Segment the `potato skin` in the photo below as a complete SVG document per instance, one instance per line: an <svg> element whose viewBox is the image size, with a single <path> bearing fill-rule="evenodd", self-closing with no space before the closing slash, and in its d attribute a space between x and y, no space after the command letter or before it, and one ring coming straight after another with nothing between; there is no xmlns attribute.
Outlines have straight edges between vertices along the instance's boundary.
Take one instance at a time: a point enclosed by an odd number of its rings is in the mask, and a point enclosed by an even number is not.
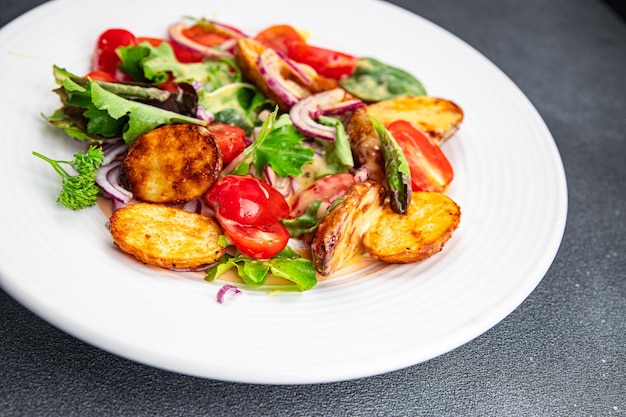
<svg viewBox="0 0 626 417"><path fill-rule="evenodd" d="M342 202L330 211L321 221L311 244L311 252L313 265L318 273L327 277L337 270L350 264L354 258L365 252L361 243L363 233L371 224L377 220L384 196L383 188L375 182L369 180L354 185L349 188Z"/></svg>
<svg viewBox="0 0 626 417"><path fill-rule="evenodd" d="M218 178L222 168L222 157L218 146L208 129L201 126L184 124L176 124L159 127L138 138L130 147L122 162L120 173L121 181L133 194L136 199L153 203L173 204L186 202L202 196Z"/></svg>
<svg viewBox="0 0 626 417"><path fill-rule="evenodd" d="M440 145L453 135L459 128L464 118L463 109L450 100L428 96L402 96L378 102L367 106L368 113L374 116L385 125L397 120L405 120L415 124L426 133L436 143Z"/></svg>
<svg viewBox="0 0 626 417"><path fill-rule="evenodd" d="M368 254L374 258L387 263L411 263L423 260L442 250L445 244L450 238L460 223L461 213L460 207L450 198L441 193L421 191L423 192L413 192L412 197L407 213L403 215L397 214L392 211L388 204L385 205L379 218L375 225L366 231L363 236L363 244Z"/></svg>
<svg viewBox="0 0 626 417"><path fill-rule="evenodd" d="M110 232L114 242L122 251L127 253L144 263L165 268L192 268L216 262L224 254L225 249L217 243L222 232L217 223L210 218L173 207L147 203L138 203L123 207L115 211L110 219Z"/></svg>

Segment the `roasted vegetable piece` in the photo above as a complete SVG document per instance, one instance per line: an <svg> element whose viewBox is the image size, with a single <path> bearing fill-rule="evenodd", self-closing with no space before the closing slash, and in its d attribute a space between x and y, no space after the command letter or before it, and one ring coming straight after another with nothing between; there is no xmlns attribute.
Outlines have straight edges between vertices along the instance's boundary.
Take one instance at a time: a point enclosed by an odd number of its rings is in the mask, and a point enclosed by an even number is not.
<svg viewBox="0 0 626 417"><path fill-rule="evenodd" d="M179 124L162 126L138 138L130 147L122 162L120 176L123 183L139 200L155 203L180 203L192 200L201 196L212 186L219 176L222 168L222 157L219 148L211 134L206 128L194 125Z"/></svg>
<svg viewBox="0 0 626 417"><path fill-rule="evenodd" d="M368 174L368 178L382 185L385 184L385 177L384 160L382 152L380 140L373 125L369 115L365 107L359 107L353 113L346 124L346 132L349 138L352 151L358 165L367 168Z"/></svg>
<svg viewBox="0 0 626 417"><path fill-rule="evenodd" d="M463 110L456 104L449 100L435 97L425 96L403 96L368 105L367 108L368 113L374 116L383 124L387 125L397 120L404 120L415 124L425 132L435 143L439 145L452 136L459 128L464 118Z"/></svg>
<svg viewBox="0 0 626 417"><path fill-rule="evenodd" d="M121 250L133 256L142 262L164 268L192 268L214 263L224 254L225 250L217 241L223 233L217 223L208 217L167 206L147 203L139 203L126 206L115 211L110 219L110 232L114 242Z"/></svg>
<svg viewBox="0 0 626 417"><path fill-rule="evenodd" d="M313 266L320 275L327 276L353 262L364 250L361 242L363 233L377 221L381 208L384 196L383 187L370 180L354 185L348 190L342 202L333 208L323 219L320 223L311 244L311 250Z"/></svg>
<svg viewBox="0 0 626 417"><path fill-rule="evenodd" d="M442 250L443 246L450 238L460 223L461 213L460 208L453 200L441 193L421 191L413 193L407 213L403 215L397 214L386 204L377 221L363 234L363 244L368 254L374 258L387 263L410 263L423 260Z"/></svg>

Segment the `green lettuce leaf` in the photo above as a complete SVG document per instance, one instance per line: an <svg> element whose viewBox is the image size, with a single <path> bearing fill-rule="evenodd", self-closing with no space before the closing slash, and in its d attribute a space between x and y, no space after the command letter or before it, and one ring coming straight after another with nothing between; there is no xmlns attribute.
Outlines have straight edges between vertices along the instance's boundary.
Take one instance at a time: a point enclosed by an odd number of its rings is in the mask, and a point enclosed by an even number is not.
<svg viewBox="0 0 626 417"><path fill-rule="evenodd" d="M311 262L307 259L303 258L289 247L287 247L275 257L269 260L257 260L243 255L238 252L234 255L227 254L222 257L216 264L206 271L205 279L208 281L213 281L231 268L235 267L240 278L248 285L254 287L264 286L271 273L295 284L294 288L286 287L282 290L289 291L294 289L298 291L305 291L314 287L317 282L316 273Z"/></svg>
<svg viewBox="0 0 626 417"><path fill-rule="evenodd" d="M199 125L206 125L207 122L155 107L123 98L107 91L94 82L90 82L92 104L99 110L106 111L110 117L116 120L127 119L123 128L122 137L127 144L131 144L140 136L152 130L161 125L180 123L194 124Z"/></svg>

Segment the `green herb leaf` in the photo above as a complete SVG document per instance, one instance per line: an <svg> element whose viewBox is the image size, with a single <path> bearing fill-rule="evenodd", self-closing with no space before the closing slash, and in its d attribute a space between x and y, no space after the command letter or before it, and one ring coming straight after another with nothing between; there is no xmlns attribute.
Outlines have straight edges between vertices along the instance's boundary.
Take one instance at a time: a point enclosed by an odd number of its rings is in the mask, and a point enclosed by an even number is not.
<svg viewBox="0 0 626 417"><path fill-rule="evenodd" d="M324 147L324 155L326 163L323 168L316 173L318 177L350 171L354 166L354 161L348 136L340 119L335 117L321 116L317 120L322 124L328 126L335 127L336 131L335 140L331 141L318 140L315 142Z"/></svg>
<svg viewBox="0 0 626 417"><path fill-rule="evenodd" d="M50 164L53 168L62 178L62 189L58 198L57 202L64 206L73 210L79 210L94 205L102 191L95 182L97 170L104 160L104 154L100 147L92 146L84 153L80 152L75 154L73 161L55 160L33 151L33 155L37 156ZM76 173L76 175L72 175L63 168L64 165L71 167Z"/></svg>
<svg viewBox="0 0 626 417"><path fill-rule="evenodd" d="M383 63L373 58L360 58L357 62L356 70L350 76L340 80L339 84L345 89L354 95L365 101L374 102L392 98L397 96L406 95L412 95L419 96L427 93L421 82L409 73L403 70Z"/></svg>
<svg viewBox="0 0 626 417"><path fill-rule="evenodd" d="M411 199L412 189L410 169L407 161L401 148L391 133L375 117L370 115L374 127L381 141L381 148L385 163L386 179L388 186L390 201L390 205L393 211L400 214L406 213L409 203Z"/></svg>

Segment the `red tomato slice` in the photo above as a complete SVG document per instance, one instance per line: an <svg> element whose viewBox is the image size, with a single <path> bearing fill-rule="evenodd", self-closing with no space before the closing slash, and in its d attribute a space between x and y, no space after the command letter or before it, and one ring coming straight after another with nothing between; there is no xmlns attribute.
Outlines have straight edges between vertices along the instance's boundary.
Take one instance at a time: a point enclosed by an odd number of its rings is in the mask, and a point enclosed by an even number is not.
<svg viewBox="0 0 626 417"><path fill-rule="evenodd" d="M182 30L182 34L186 37L200 44L211 47L212 46L216 46L221 44L225 41L230 38L230 36L216 29L214 25L198 23Z"/></svg>
<svg viewBox="0 0 626 417"><path fill-rule="evenodd" d="M225 124L215 123L208 126L209 131L213 134L216 142L221 151L224 164L228 164L244 150L246 146L246 135L244 130L235 126Z"/></svg>
<svg viewBox="0 0 626 417"><path fill-rule="evenodd" d="M137 37L137 44L144 42L149 42L152 46L157 47L164 42L168 42L172 48L176 57L179 62L183 63L187 63L200 62L204 59L203 55L189 49L180 46L168 40L159 38L147 37Z"/></svg>
<svg viewBox="0 0 626 417"><path fill-rule="evenodd" d="M249 175L228 175L219 179L209 190L205 196L205 201L216 209L216 213L223 217L245 226L266 226L284 219L289 214L289 207L283 195L268 184Z"/></svg>
<svg viewBox="0 0 626 417"><path fill-rule="evenodd" d="M98 38L95 49L93 53L91 63L92 71L104 71L112 74L116 73L120 60L114 50L121 46L136 45L136 38L133 33L123 29L112 28L104 31Z"/></svg>
<svg viewBox="0 0 626 417"><path fill-rule="evenodd" d="M286 54L288 53L287 42L294 42L305 43L305 41L297 31L292 26L286 25L274 25L265 29L257 34L254 39L265 46Z"/></svg>
<svg viewBox="0 0 626 417"><path fill-rule="evenodd" d="M329 175L318 180L310 186L299 193L296 197L292 204L290 214L290 218L296 218L303 214L309 206L319 199L324 203L330 203L345 194L348 189L355 183L355 179L353 175L349 173L341 173Z"/></svg>
<svg viewBox="0 0 626 417"><path fill-rule="evenodd" d="M355 70L357 62L357 58L355 56L332 50L314 46L301 42L286 41L288 57L296 61L306 64L315 69L317 73L325 77L335 79L339 79L344 76L352 74Z"/></svg>
<svg viewBox="0 0 626 417"><path fill-rule="evenodd" d="M441 150L425 133L415 126L407 121L400 120L390 123L387 128L399 144L403 151L410 167L412 184L413 191L430 191L443 192L454 176L452 167L447 158Z"/></svg>
<svg viewBox="0 0 626 417"><path fill-rule="evenodd" d="M279 222L261 226L255 226L243 225L239 223L220 215L218 210L216 217L228 239L245 255L258 259L268 259L275 256L286 247L290 236L288 230Z"/></svg>

